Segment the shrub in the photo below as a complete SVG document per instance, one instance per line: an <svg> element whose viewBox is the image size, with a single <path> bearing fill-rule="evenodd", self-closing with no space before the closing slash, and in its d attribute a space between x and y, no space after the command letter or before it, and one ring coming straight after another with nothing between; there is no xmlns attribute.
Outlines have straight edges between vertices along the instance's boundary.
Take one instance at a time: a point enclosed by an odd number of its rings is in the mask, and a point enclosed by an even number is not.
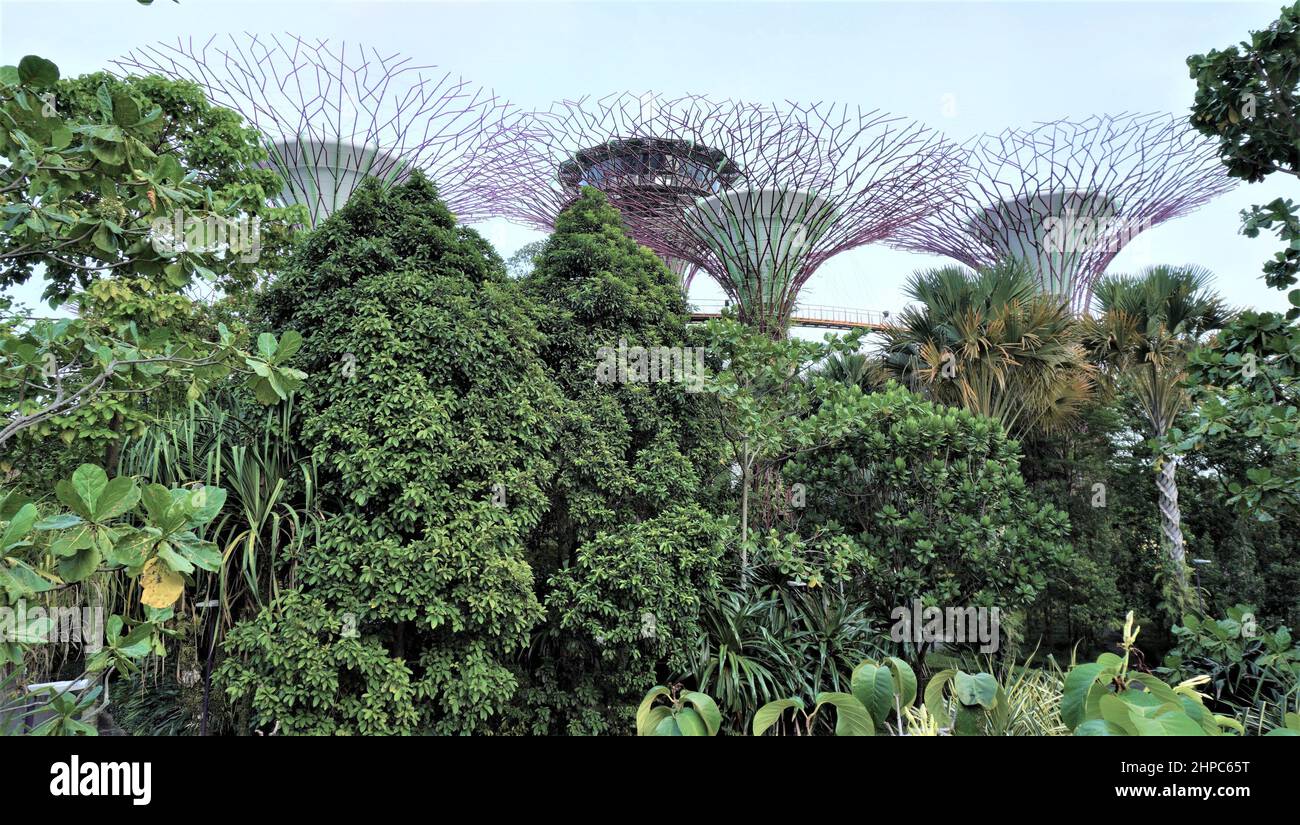
<svg viewBox="0 0 1300 825"><path fill-rule="evenodd" d="M926 605L999 607L1005 614L1031 604L1067 556L1068 519L1051 505L1039 505L1030 498L1018 468L1018 448L995 421L925 402L896 385L880 393L854 397L857 425L841 446L823 447L785 465L786 481L803 485L806 503L801 515L805 525L827 534L819 542L831 573L848 580L881 617L919 597Z"/></svg>
<svg viewBox="0 0 1300 825"><path fill-rule="evenodd" d="M1178 646L1170 651L1158 672L1175 679L1187 679L1202 676L1208 679L1205 688L1212 706L1232 714L1244 723L1260 723L1268 719L1281 726L1286 708L1294 705L1300 690L1300 646L1285 625L1269 631L1258 628L1255 607L1239 604L1228 610L1226 616L1218 620L1188 615L1172 631Z"/></svg>

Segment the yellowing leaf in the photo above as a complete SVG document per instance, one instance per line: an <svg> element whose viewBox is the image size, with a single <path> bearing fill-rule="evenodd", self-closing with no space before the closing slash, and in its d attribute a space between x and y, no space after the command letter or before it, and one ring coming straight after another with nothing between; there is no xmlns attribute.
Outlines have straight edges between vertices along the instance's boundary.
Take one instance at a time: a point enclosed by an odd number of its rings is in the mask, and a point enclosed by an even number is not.
<svg viewBox="0 0 1300 825"><path fill-rule="evenodd" d="M141 600L144 605L160 609L169 607L176 602L183 590L184 584L183 577L169 568L164 562L155 557L146 563L140 575L140 582L143 590Z"/></svg>

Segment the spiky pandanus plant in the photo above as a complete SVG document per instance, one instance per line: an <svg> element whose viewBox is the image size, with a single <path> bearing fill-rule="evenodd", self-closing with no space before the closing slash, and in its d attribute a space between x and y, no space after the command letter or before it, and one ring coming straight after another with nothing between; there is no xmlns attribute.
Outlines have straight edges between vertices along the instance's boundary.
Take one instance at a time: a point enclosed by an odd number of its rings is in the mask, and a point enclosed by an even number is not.
<svg viewBox="0 0 1300 825"><path fill-rule="evenodd" d="M887 369L914 390L939 401L998 420L1010 434L1020 437L1059 430L1069 425L1093 393L1094 371L1081 344L1081 329L1062 299L1041 293L1032 267L1015 259L977 270L953 265L916 273L909 281L905 293L916 303L903 312L897 324L885 330L882 348Z"/></svg>
<svg viewBox="0 0 1300 825"><path fill-rule="evenodd" d="M1128 394L1149 427L1148 436L1163 439L1187 404L1187 395L1182 386L1186 356L1204 334L1222 327L1231 314L1222 299L1209 288L1214 275L1200 266L1149 266L1133 277L1107 276L1094 287L1095 314L1084 319L1085 341L1109 388ZM1179 457L1158 457L1156 470L1163 543L1172 565L1178 598L1187 594L1186 554L1181 525L1176 474Z"/></svg>

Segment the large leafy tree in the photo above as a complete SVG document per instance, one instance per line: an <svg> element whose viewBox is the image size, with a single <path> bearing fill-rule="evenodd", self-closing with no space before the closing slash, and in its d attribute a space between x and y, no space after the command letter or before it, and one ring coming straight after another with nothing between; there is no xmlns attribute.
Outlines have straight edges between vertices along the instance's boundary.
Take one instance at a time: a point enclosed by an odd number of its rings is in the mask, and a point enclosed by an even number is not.
<svg viewBox="0 0 1300 825"><path fill-rule="evenodd" d="M519 282L535 306L543 341L538 351L566 399L554 418L557 430L549 511L530 540L530 557L548 613L526 660L527 681L521 699L520 724L536 732L626 730L635 701L669 668L681 667L685 648L694 635L701 592L715 587L723 553L720 524L700 505L722 467L711 407L687 374L654 381L596 381L605 354L626 347L666 348L683 353L694 344L686 326L686 307L675 277L653 254L626 236L619 214L599 191L589 188L557 218L555 232L533 255L534 269Z"/></svg>
<svg viewBox="0 0 1300 825"><path fill-rule="evenodd" d="M1300 361L1300 289L1290 289L1287 319L1276 314L1243 312L1218 338L1192 355L1189 366L1195 410L1189 434L1174 433L1170 449L1205 448L1243 441L1258 463L1229 480L1230 499L1266 519L1300 510L1300 431L1296 385L1297 365ZM1277 21L1238 45L1187 58L1197 89L1192 121L1202 132L1219 138L1221 155L1231 174L1255 182L1276 173L1300 178L1300 5L1284 6ZM1265 282L1281 290L1294 286L1300 267L1300 217L1292 200L1280 198L1244 213L1244 233L1254 238L1262 229L1276 231L1285 245L1264 267Z"/></svg>
<svg viewBox="0 0 1300 825"><path fill-rule="evenodd" d="M1274 173L1300 177L1300 2L1282 9L1280 17L1264 30L1251 32L1249 40L1227 48L1190 56L1187 61L1191 77L1198 83L1191 118L1192 125L1205 134L1218 139L1221 156L1231 175L1255 183ZM1285 245L1264 268L1265 280L1279 290L1295 283L1300 265L1300 217L1292 200L1279 198L1243 213L1245 234L1254 238L1262 230L1276 231ZM1293 318L1300 314L1300 289L1290 292Z"/></svg>
<svg viewBox="0 0 1300 825"><path fill-rule="evenodd" d="M691 502L722 467L712 412L701 389L703 376L694 376L694 357L677 378L670 373L665 380L598 380L599 370L620 347L666 348L683 352L700 344L687 332L687 308L673 275L652 253L626 236L619 214L599 191L589 188L557 218L556 230L538 254L533 272L519 283L538 307L538 324L544 339L539 352L569 401L557 419L560 443L555 453L557 473L552 493L553 507L535 540L540 568L547 571L571 564L578 546L601 531L648 519L675 503Z"/></svg>
<svg viewBox="0 0 1300 825"><path fill-rule="evenodd" d="M1230 449L1245 457L1226 477L1228 500L1262 520L1291 519L1300 514L1300 328L1276 314L1246 311L1228 323L1211 344L1193 350L1188 361L1188 384L1195 407L1185 432L1173 431L1167 445L1173 451Z"/></svg>
<svg viewBox="0 0 1300 825"><path fill-rule="evenodd" d="M265 173L230 171L257 159L257 144L232 113L210 108L195 88L145 80L124 84L100 75L63 82L54 63L29 55L18 64L0 70L0 284L22 283L39 269L46 281L45 294L55 302L70 300L76 317L40 318L0 297L0 458L7 473L16 457L30 463L51 440L71 453L100 454L111 468L116 445L169 399L194 398L233 372L244 374L262 402L284 400L301 376L281 363L298 345L265 337L254 354L242 351L240 334L212 321L205 308L183 294L195 273L218 280L218 270L234 283L253 265L236 255L154 245L151 234L156 220L171 220L178 210L196 220L227 220L258 212L264 199ZM24 449L10 451L20 439Z"/></svg>
<svg viewBox="0 0 1300 825"><path fill-rule="evenodd" d="M53 63L31 55L18 65L0 68L0 85L6 129L0 136L0 148L8 161L0 180L0 287L26 282L38 267L43 267L46 298L60 303L98 279L122 276L147 279L156 286L178 290L199 279L223 288L250 284L257 274L276 264L289 243L291 211L267 206L280 187L276 173L258 166L266 157L255 132L244 126L237 113L210 105L196 85L154 77L119 79L102 73L61 80ZM186 218L242 219L258 226L257 251L172 248L156 243L155 221L173 222L178 211Z"/></svg>
<svg viewBox="0 0 1300 825"><path fill-rule="evenodd" d="M854 600L881 618L919 598L927 605L999 607L1007 616L1032 604L1067 559L1069 522L1061 510L1034 502L1020 473L1018 448L995 420L929 402L893 383L869 396L855 390L843 398L826 398L851 425L840 441L802 454L782 467L785 479L804 489L803 507L796 510L800 535L810 538L798 552L822 566L821 579L849 588Z"/></svg>
<svg viewBox="0 0 1300 825"><path fill-rule="evenodd" d="M1018 437L1060 430L1074 420L1094 389L1092 371L1079 340L1079 329L1063 300L1041 293L1034 273L1024 262L1011 260L976 271L954 266L919 272L909 280L906 292L917 304L908 308L884 334L883 350L887 367L909 386L941 402L998 420L1007 431Z"/></svg>
<svg viewBox="0 0 1300 825"><path fill-rule="evenodd" d="M323 509L334 514L296 563L298 590L230 633L222 675L232 696L250 696L257 722L297 733L358 733L473 732L504 707L518 685L511 666L542 613L524 542L546 514L561 397L538 354L542 343L525 297L507 278L501 261L477 233L457 225L430 181L418 173L393 190L367 180L345 206L313 232L268 295L266 310L274 326L294 326L304 333L301 364L318 373L300 392L301 443L317 460Z"/></svg>
<svg viewBox="0 0 1300 825"><path fill-rule="evenodd" d="M1108 381L1132 400L1148 428L1147 437L1158 440L1167 436L1189 401L1183 385L1187 355L1203 335L1222 326L1229 316L1223 301L1210 290L1211 272L1195 266L1154 266L1144 270L1136 277L1107 276L1097 284L1094 295L1098 315L1085 321L1086 342ZM1157 460L1157 480L1163 539L1179 594L1187 588L1185 543L1182 531L1176 472L1181 458L1172 454Z"/></svg>

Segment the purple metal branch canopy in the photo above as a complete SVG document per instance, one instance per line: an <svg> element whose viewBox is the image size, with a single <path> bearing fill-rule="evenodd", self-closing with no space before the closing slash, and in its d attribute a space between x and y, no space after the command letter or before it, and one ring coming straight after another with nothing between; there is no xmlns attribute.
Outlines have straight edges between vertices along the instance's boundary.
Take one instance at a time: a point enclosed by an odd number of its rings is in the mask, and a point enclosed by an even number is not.
<svg viewBox="0 0 1300 825"><path fill-rule="evenodd" d="M620 211L632 237L665 257L679 272L699 268L715 278L737 305L741 320L777 335L784 331L801 288L824 261L843 251L888 238L900 228L929 215L956 194L962 172L961 152L928 128L900 118L833 105L755 104L690 96L671 100L654 95L623 94L595 100L560 101L546 111L521 114L505 132L489 163L500 215L543 229L552 229L557 215L577 197L583 184L602 189Z"/></svg>
<svg viewBox="0 0 1300 825"><path fill-rule="evenodd" d="M292 35L264 37L252 34L209 39L197 47L192 39L140 48L113 63L125 74L157 74L199 84L213 103L239 112L261 135L271 163L285 181L281 201L306 205L312 227L342 205L362 179L371 175L390 182L400 180L419 167L438 185L440 194L457 217L467 222L484 216L491 201L477 185L476 165L480 148L501 129L509 106L491 93L433 67L412 65L410 59L358 46L306 40Z"/></svg>
<svg viewBox="0 0 1300 825"><path fill-rule="evenodd" d="M1124 246L1142 231L1189 212L1234 187L1211 143L1186 126L1184 118L1163 114L1096 116L1082 122L1057 121L975 138L966 145L970 184L957 197L935 213L903 229L891 243L897 248L946 255L976 269L1009 257L1025 259L1039 274L1043 290L1067 299L1075 312L1087 311L1095 281Z"/></svg>

